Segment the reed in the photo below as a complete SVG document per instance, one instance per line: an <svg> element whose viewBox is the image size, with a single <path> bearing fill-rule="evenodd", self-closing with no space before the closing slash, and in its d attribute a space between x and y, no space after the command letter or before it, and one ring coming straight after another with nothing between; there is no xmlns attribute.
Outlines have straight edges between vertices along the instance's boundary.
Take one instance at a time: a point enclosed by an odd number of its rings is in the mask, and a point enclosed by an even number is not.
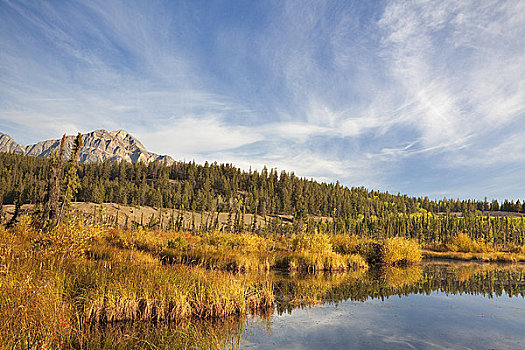
<svg viewBox="0 0 525 350"><path fill-rule="evenodd" d="M134 248L121 248L106 244L104 228L95 228L78 224L60 227L50 233L33 231L24 221L10 232L0 228L0 343L12 348L53 348L68 347L74 344L85 344L85 334L93 324L108 324L124 321L170 321L178 324L192 320L204 320L243 317L249 312L271 308L274 299L272 282L264 278L255 280L243 275L234 275L228 272L210 271L197 267L163 265L155 254ZM88 237L83 242L72 243L73 238L81 235Z"/></svg>

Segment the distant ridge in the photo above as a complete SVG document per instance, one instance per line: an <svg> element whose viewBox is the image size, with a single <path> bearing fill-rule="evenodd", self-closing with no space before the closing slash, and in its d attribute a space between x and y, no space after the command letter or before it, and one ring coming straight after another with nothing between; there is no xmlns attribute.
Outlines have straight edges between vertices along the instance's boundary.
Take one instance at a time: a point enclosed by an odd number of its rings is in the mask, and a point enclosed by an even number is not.
<svg viewBox="0 0 525 350"><path fill-rule="evenodd" d="M107 160L112 161L142 162L146 163L153 162L166 162L167 165L171 165L175 161L170 156L164 155L160 155L147 151L140 141L124 130L108 131L101 129L81 135L83 136L84 146L79 155L79 159L81 163L100 162ZM7 134L0 133L0 152L8 152L38 157L48 157L53 151L58 151L60 140L50 140L42 141L32 145L24 146L18 143ZM69 156L75 136L71 135L66 137L66 156Z"/></svg>

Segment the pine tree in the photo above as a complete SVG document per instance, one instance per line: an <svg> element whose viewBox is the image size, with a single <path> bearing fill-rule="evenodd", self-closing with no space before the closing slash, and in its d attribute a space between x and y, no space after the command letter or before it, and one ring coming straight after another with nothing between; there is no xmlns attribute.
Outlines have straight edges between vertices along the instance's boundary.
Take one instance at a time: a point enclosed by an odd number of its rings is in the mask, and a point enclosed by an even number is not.
<svg viewBox="0 0 525 350"><path fill-rule="evenodd" d="M80 151L83 146L83 141L81 133L78 134L73 143L72 152L69 160L67 165L68 167L64 181L64 192L62 205L60 214L58 220L59 220L65 215L69 214L71 202L76 194L78 190L79 185L78 168L78 156Z"/></svg>
<svg viewBox="0 0 525 350"><path fill-rule="evenodd" d="M58 222L59 206L59 201L61 189L61 183L63 167L63 162L65 147L66 135L64 134L61 140L58 153L53 153L51 157L51 170L49 178L46 198L44 208L43 217L44 221L48 223L50 227L56 226Z"/></svg>

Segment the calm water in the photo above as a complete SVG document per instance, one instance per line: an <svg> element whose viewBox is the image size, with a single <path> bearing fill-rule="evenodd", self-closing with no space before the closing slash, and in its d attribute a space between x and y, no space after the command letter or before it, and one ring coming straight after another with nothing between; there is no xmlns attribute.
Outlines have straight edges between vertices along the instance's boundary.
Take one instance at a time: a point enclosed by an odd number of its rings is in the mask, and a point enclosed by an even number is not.
<svg viewBox="0 0 525 350"><path fill-rule="evenodd" d="M244 322L242 338L232 347L244 349L525 349L525 266L501 266L474 264L453 264L441 263L424 265L406 270L392 269L385 271L377 270L360 275L284 276L277 277L276 287L280 292L278 304L274 313L266 317L255 317ZM312 295L318 295L317 300L303 301Z"/></svg>
<svg viewBox="0 0 525 350"><path fill-rule="evenodd" d="M213 322L197 321L182 324L126 323L94 327L88 337L87 349L163 349L186 348L281 349L525 349L525 265L498 265L442 262L425 264L404 269L393 268L335 274L321 274L293 275L280 273L249 276L264 281L271 280L277 301L274 308L246 318L238 317Z"/></svg>

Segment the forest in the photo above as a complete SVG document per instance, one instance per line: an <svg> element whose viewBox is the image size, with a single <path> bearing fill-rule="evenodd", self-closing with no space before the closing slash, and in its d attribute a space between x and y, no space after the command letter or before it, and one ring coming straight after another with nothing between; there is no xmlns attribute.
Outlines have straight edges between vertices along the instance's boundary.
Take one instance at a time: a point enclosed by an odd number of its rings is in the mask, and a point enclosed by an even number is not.
<svg viewBox="0 0 525 350"><path fill-rule="evenodd" d="M320 183L310 179L297 177L294 173L264 168L260 171L244 171L229 164L206 163L202 165L191 162L177 162L170 166L160 163L103 162L99 163L78 164L78 189L72 201L101 203L106 202L128 205L140 205L196 212L229 213L235 224L228 227L229 231L257 231L256 227L247 227L238 224L244 214L255 214L274 218L265 228L284 233L320 231L330 233L356 234L364 237L377 238L400 236L417 239L423 243L436 243L445 242L459 233L465 233L474 240L482 240L496 245L509 243L523 246L525 242L525 202L488 200L480 201L452 199L431 200L427 197L410 197L406 195L375 191L360 187L349 188L336 183ZM42 203L45 199L51 160L0 152L0 199L3 204ZM217 229L217 226L207 225L204 230Z"/></svg>

